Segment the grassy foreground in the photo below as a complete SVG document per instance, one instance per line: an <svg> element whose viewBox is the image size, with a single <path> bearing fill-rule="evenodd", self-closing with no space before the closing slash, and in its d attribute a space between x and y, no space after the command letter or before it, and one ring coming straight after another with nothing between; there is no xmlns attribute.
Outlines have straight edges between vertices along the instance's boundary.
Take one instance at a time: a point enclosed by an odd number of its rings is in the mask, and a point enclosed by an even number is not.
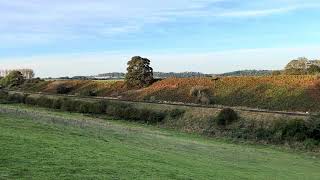
<svg viewBox="0 0 320 180"><path fill-rule="evenodd" d="M0 109L10 109L10 111L1 111L0 116L0 179L291 179L318 179L320 175L320 167L319 158L308 155L288 152L261 146L243 145L237 145L215 140L175 132L138 124L119 121L95 119L76 114L47 111L43 109L34 109L23 106L14 106L0 105Z"/></svg>

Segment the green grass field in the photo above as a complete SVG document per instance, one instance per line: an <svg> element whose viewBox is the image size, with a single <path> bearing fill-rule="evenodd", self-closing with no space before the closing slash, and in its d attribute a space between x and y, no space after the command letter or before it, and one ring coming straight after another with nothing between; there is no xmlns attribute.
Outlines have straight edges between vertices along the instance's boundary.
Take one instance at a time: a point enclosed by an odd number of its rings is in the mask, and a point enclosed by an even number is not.
<svg viewBox="0 0 320 180"><path fill-rule="evenodd" d="M320 179L320 158L310 154L295 152L290 152L286 150L258 145L232 144L222 140L208 139L201 137L157 128L157 127L121 121L96 119L77 114L50 111L23 106L7 105L0 105L0 164L0 179L260 179Z"/></svg>

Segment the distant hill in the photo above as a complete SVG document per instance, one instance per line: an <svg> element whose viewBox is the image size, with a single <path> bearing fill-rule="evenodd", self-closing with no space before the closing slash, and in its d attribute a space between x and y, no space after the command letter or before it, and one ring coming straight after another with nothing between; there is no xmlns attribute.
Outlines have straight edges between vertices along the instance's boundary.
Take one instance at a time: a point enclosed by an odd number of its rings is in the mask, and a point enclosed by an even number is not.
<svg viewBox="0 0 320 180"><path fill-rule="evenodd" d="M174 77L178 78L182 78L199 77L203 77L212 76L210 75L199 72L182 72L178 73L172 72L154 72L154 77L157 78L163 79L166 78Z"/></svg>
<svg viewBox="0 0 320 180"><path fill-rule="evenodd" d="M199 77L201 77L212 76L210 75L198 72L178 72L180 73L172 72L154 72L154 78L156 78L163 79L172 77L181 78ZM87 78L104 79L124 79L125 77L125 73L117 72L113 72L111 73L105 73L94 76L91 76Z"/></svg>
<svg viewBox="0 0 320 180"><path fill-rule="evenodd" d="M154 72L154 78L161 79L171 78L173 77L178 78L182 78L203 77L224 76L258 76L271 75L272 71L270 70L243 70L241 71L237 71L220 74L207 74L199 72ZM63 77L57 79L74 79L79 80L100 79L124 79L125 77L125 73L119 72L113 72L109 73L104 73L92 76L75 76L70 78L68 77Z"/></svg>
<svg viewBox="0 0 320 180"><path fill-rule="evenodd" d="M239 71L235 71L221 74L217 74L217 76L262 76L271 75L273 71L271 70L241 70Z"/></svg>

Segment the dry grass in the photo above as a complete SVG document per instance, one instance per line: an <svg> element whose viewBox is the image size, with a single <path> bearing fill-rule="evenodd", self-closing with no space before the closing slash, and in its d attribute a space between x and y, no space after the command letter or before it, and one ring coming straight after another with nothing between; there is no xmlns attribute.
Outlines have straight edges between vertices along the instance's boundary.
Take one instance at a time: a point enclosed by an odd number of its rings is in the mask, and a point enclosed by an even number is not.
<svg viewBox="0 0 320 180"><path fill-rule="evenodd" d="M123 81L88 81L80 80L58 81L51 81L39 87L36 91L41 91L55 93L58 86L62 84L73 88L70 94L78 94L85 90L94 90L98 96L104 96L119 97L123 99L132 100L172 101L175 102L192 103L197 102L197 97L190 96L190 90L194 87L200 86L208 89L214 103L229 106L241 106L266 109L294 111L320 111L320 79L316 76L284 76L244 77L224 77L217 80L216 81L210 78L169 78L155 83L147 88L139 89L128 89Z"/></svg>

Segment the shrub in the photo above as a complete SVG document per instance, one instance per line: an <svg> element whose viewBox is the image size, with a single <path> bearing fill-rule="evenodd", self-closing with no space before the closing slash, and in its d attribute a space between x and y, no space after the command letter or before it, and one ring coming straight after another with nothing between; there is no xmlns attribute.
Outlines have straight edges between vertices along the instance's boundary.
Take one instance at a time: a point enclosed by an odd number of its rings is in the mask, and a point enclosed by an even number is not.
<svg viewBox="0 0 320 180"><path fill-rule="evenodd" d="M8 99L8 94L9 96L8 92L2 91L0 89L0 103L7 103Z"/></svg>
<svg viewBox="0 0 320 180"><path fill-rule="evenodd" d="M177 108L172 110L168 112L166 113L168 113L170 118L175 119L179 118L184 115L185 111L186 110L178 109Z"/></svg>
<svg viewBox="0 0 320 180"><path fill-rule="evenodd" d="M56 109L61 109L62 105L62 99L60 98L54 98L52 101L51 108Z"/></svg>
<svg viewBox="0 0 320 180"><path fill-rule="evenodd" d="M302 141L306 139L307 137L308 130L305 124L304 120L295 119L287 122L282 130L282 138L285 139L293 139L298 141Z"/></svg>
<svg viewBox="0 0 320 180"><path fill-rule="evenodd" d="M61 110L66 111L73 112L77 112L78 110L77 106L80 104L76 101L72 100L71 100L67 98L63 98L61 106Z"/></svg>
<svg viewBox="0 0 320 180"><path fill-rule="evenodd" d="M37 105L37 101L34 97L30 96L27 96L25 100L25 104L32 105Z"/></svg>
<svg viewBox="0 0 320 180"><path fill-rule="evenodd" d="M217 125L222 126L230 125L231 124L235 121L239 119L238 115L233 109L229 108L226 108L222 109L218 115L216 120L217 124Z"/></svg>
<svg viewBox="0 0 320 180"><path fill-rule="evenodd" d="M160 122L164 120L166 116L166 113L164 112L160 112L152 110L146 109L141 109L133 107L131 104L117 103L110 103L112 104L108 104L106 113L111 116L118 117L116 118L121 118L134 121L140 121L150 123L155 123Z"/></svg>
<svg viewBox="0 0 320 180"><path fill-rule="evenodd" d="M90 113L90 109L89 111L90 108L90 104L86 102L80 102L78 105L78 110L77 111L81 113Z"/></svg>
<svg viewBox="0 0 320 180"><path fill-rule="evenodd" d="M51 108L53 103L53 99L47 98L49 97L42 96L36 100L36 104L41 107L50 108Z"/></svg>
<svg viewBox="0 0 320 180"><path fill-rule="evenodd" d="M137 110L138 114L137 118L138 118L137 120L143 121L149 123L156 123L161 122L165 119L166 115L167 114L163 112L159 112L146 109L141 109Z"/></svg>
<svg viewBox="0 0 320 180"><path fill-rule="evenodd" d="M104 100L94 103L92 107L91 106L91 111L92 113L101 114L106 113L107 104L109 104L105 101Z"/></svg>
<svg viewBox="0 0 320 180"><path fill-rule="evenodd" d="M308 137L316 140L320 142L320 114L316 115L314 115L309 118L306 122L306 126L308 127Z"/></svg>
<svg viewBox="0 0 320 180"><path fill-rule="evenodd" d="M18 93L13 93L15 94L9 94L7 98L8 101L15 103L25 103L25 98L26 100L27 95Z"/></svg>
<svg viewBox="0 0 320 180"><path fill-rule="evenodd" d="M202 94L208 94L210 93L210 89L208 87L200 86L195 86L191 88L190 92L190 96L195 97L197 97Z"/></svg>
<svg viewBox="0 0 320 180"><path fill-rule="evenodd" d="M97 96L97 92L95 90L85 89L81 91L80 92L80 96Z"/></svg>
<svg viewBox="0 0 320 180"><path fill-rule="evenodd" d="M62 84L58 86L57 85L56 92L59 94L67 94L71 92L72 91L72 87L67 86L63 84Z"/></svg>
<svg viewBox="0 0 320 180"><path fill-rule="evenodd" d="M205 104L207 105L213 103L211 92L209 88L208 87L200 86L194 86L196 87L192 87L190 91L190 95L191 97L195 97L196 99L196 103Z"/></svg>
<svg viewBox="0 0 320 180"><path fill-rule="evenodd" d="M129 113L131 108L132 110L132 108L129 104L119 103L111 102L113 103L110 103L106 109L106 113L111 116L114 116L119 118L123 118L124 116L128 116L126 112L129 111Z"/></svg>
<svg viewBox="0 0 320 180"><path fill-rule="evenodd" d="M98 114L102 114L106 112L107 103L104 101L94 102L89 102L83 101L79 102L78 106L78 112L83 113Z"/></svg>

